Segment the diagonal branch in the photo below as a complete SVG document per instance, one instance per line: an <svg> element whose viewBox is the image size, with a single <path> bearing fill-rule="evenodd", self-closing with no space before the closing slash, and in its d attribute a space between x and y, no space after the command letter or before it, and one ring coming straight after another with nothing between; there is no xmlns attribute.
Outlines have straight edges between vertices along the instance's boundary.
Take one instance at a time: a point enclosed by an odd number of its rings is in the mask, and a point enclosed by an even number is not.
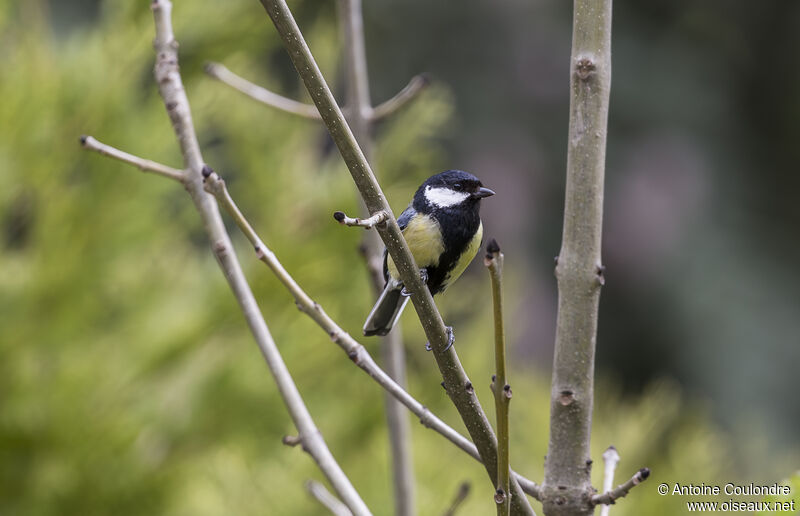
<svg viewBox="0 0 800 516"><path fill-rule="evenodd" d="M209 62L204 67L205 71L209 76L222 82L257 101L280 110L309 119L320 120L320 115L315 106L294 100L275 93L251 82L237 75L220 63Z"/></svg>
<svg viewBox="0 0 800 516"><path fill-rule="evenodd" d="M369 375L376 382L420 419L420 423L440 434L478 461L482 460L477 449L472 443L432 413L378 366L365 347L340 327L324 310L320 304L314 301L300 286L283 266L276 256L264 243L241 212L230 195L223 179L209 168L206 168L205 188L215 196L222 207L231 217L254 248L258 259L265 263L294 298L299 310L311 317L349 357L351 361ZM538 500L540 487L533 482L512 471L512 475L523 487L524 491Z"/></svg>
<svg viewBox="0 0 800 516"><path fill-rule="evenodd" d="M614 504L616 500L627 495L633 487L645 481L650 475L650 470L647 468L642 468L629 479L628 481L612 490L606 491L605 493L594 495L591 500L593 505L606 504Z"/></svg>
<svg viewBox="0 0 800 516"><path fill-rule="evenodd" d="M420 278L419 270L404 239L389 205L370 167L318 67L287 5L285 0L260 0L273 22L286 47L292 61L318 109L352 176L371 215L382 210L389 214L385 229L378 230L398 269L399 274L408 291L414 292L411 299L427 337L444 380L445 388L457 409L481 455L481 459L492 482L496 479L496 467L497 447L495 435L453 347L449 347L448 337L443 320L435 305L431 294ZM514 514L533 514L533 510L515 481L512 485L512 510Z"/></svg>
<svg viewBox="0 0 800 516"><path fill-rule="evenodd" d="M193 124L189 104L178 68L177 43L173 34L171 18L172 3L168 0L154 0L151 5L153 12L156 30L155 44L156 60L154 75L182 153L186 170L183 182L195 205L203 222L217 260L240 306L253 335L272 373L287 409L299 433L303 448L314 460L349 509L356 515L369 515L370 512L328 449L321 434L315 425L273 340L236 257L232 244L223 224L216 201L203 190L202 179L203 161ZM123 155L113 155L120 159L125 159Z"/></svg>
<svg viewBox="0 0 800 516"><path fill-rule="evenodd" d="M204 167L207 178L205 188L216 197L218 201L229 214L243 233L254 246L258 258L265 263L293 296L299 309L311 317L347 355L353 362L410 411L418 417L422 425L440 434L480 463L480 455L475 445L437 417L380 368L363 345L357 342L326 314L320 305L312 300L301 288L257 235L230 196L222 179L208 167ZM513 471L512 475L519 483L525 492L539 500L539 485ZM302 439L296 436L284 436L283 443L290 446L302 445ZM105 154L110 157L127 153L104 144L100 144L116 152ZM149 161L129 154L137 161ZM258 249L264 250L259 254Z"/></svg>
<svg viewBox="0 0 800 516"><path fill-rule="evenodd" d="M373 108L371 112L371 120L375 121L379 121L395 113L419 95L430 83L429 77L425 74L421 74L413 77L405 87L393 97Z"/></svg>
<svg viewBox="0 0 800 516"><path fill-rule="evenodd" d="M143 159L100 142L93 137L84 135L80 137L80 142L83 147L88 150L92 150L102 155L116 159L132 165L145 172L150 172L184 183L184 172L180 170L149 160Z"/></svg>

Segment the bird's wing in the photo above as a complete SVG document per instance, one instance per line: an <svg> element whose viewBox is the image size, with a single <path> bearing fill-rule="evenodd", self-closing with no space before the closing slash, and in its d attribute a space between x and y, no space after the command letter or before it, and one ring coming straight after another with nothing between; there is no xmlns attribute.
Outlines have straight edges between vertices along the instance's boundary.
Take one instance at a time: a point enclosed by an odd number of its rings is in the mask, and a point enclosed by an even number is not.
<svg viewBox="0 0 800 516"><path fill-rule="evenodd" d="M405 230L411 220L417 212L410 204L401 214L397 219L398 225L401 231ZM384 247L383 268L384 279L388 282L389 278L388 268L387 264L388 254L388 250Z"/></svg>
<svg viewBox="0 0 800 516"><path fill-rule="evenodd" d="M401 231L405 229L408 225L411 220L417 212L410 204L401 214L397 221Z"/></svg>

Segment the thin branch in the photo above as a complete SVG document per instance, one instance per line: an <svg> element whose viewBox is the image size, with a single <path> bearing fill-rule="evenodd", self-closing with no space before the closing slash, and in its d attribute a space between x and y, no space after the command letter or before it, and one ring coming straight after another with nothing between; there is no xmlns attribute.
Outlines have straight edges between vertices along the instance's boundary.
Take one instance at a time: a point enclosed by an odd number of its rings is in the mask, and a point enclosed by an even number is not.
<svg viewBox="0 0 800 516"><path fill-rule="evenodd" d="M616 500L627 495L633 487L645 481L650 475L650 470L647 468L642 468L629 479L628 481L612 490L607 491L601 494L594 495L591 500L593 505L606 504L614 504Z"/></svg>
<svg viewBox="0 0 800 516"><path fill-rule="evenodd" d="M453 347L449 347L449 338L442 318L435 305L431 294L420 278L419 270L382 191L367 161L335 100L310 51L287 5L285 0L260 0L273 22L286 47L290 57L320 113L349 170L371 215L382 210L389 214L385 229L378 230L398 269L400 277L408 291L415 293L411 298L443 378L446 390L457 409L481 455L481 459L492 482L496 480L496 440L495 435ZM515 481L512 485L512 513L533 515L533 510Z"/></svg>
<svg viewBox="0 0 800 516"><path fill-rule="evenodd" d="M361 0L339 0L337 3L343 40L347 115L356 139L360 144L367 161L371 161L374 144L372 116L373 112L370 97L368 67L365 44ZM415 512L415 486L408 416L401 404L387 394L385 402L388 432L391 453L395 516L413 516ZM388 374L403 387L406 383L405 364L405 348L403 344L401 327L397 327L381 340L381 350L384 366ZM374 232L368 232L363 237L361 246L376 295L383 289L383 248L379 236ZM370 215L362 200L361 212Z"/></svg>
<svg viewBox="0 0 800 516"><path fill-rule="evenodd" d="M370 229L386 221L388 216L386 212L380 211L366 219L348 217L344 212L336 211L333 215L334 219L343 225L358 227L362 227L366 229Z"/></svg>
<svg viewBox="0 0 800 516"><path fill-rule="evenodd" d="M492 239L487 246L487 252L484 262L490 273L492 291L495 341L495 359L496 373L493 379L492 389L495 397L497 438L498 442L498 459L495 500L497 507L497 516L508 516L510 508L509 481L509 406L512 392L506 378L506 357L502 294L502 272L504 257L496 241Z"/></svg>
<svg viewBox="0 0 800 516"><path fill-rule="evenodd" d="M303 446L353 513L367 516L370 512L328 449L319 431L315 425L272 338L236 257L231 241L225 229L216 202L203 191L202 172L205 167L193 125L189 104L178 68L177 42L174 37L171 18L172 3L168 0L154 0L151 4L156 30L155 44L156 60L154 75L182 153L186 170L183 182L202 219L216 258L240 306L253 335L268 365L299 434Z"/></svg>
<svg viewBox="0 0 800 516"><path fill-rule="evenodd" d="M608 492L612 490L615 471L620 460L620 457L615 447L612 444L602 455L604 462L604 469L603 492ZM610 505L604 505L601 509L600 516L608 516L610 509Z"/></svg>
<svg viewBox="0 0 800 516"><path fill-rule="evenodd" d="M458 508L466 499L470 492L470 483L465 481L460 484L457 492L449 508L444 512L442 516L454 516Z"/></svg>
<svg viewBox="0 0 800 516"><path fill-rule="evenodd" d="M352 512L337 498L333 495L320 483L309 479L305 484L306 489L315 499L335 516L352 516Z"/></svg>
<svg viewBox="0 0 800 516"><path fill-rule="evenodd" d="M110 157L132 165L145 172L150 172L184 183L184 172L160 163L140 158L136 156L107 145L100 142L93 137L84 135L80 137L80 142L85 149L95 151L102 155Z"/></svg>
<svg viewBox="0 0 800 516"><path fill-rule="evenodd" d="M436 416L380 368L369 353L366 348L340 327L324 310L320 304L314 301L300 286L283 266L276 256L264 243L241 212L230 195L223 179L209 168L205 170L205 187L208 192L215 196L222 207L233 219L244 235L254 247L258 259L266 264L293 297L298 308L316 322L345 353L351 361L365 372L376 382L420 419L422 425L440 434L480 463L481 457L475 445ZM511 476L523 486L525 492L539 500L539 485L513 471Z"/></svg>
<svg viewBox="0 0 800 516"><path fill-rule="evenodd" d="M294 100L275 93L253 83L237 75L220 63L208 62L204 68L206 73L211 77L233 88L255 100L277 109L306 118L316 120L322 120L316 106Z"/></svg>
<svg viewBox="0 0 800 516"><path fill-rule="evenodd" d="M574 10L570 84L571 94L564 220L562 246L557 260L556 273L559 296L551 395L550 437L545 466L545 478L542 487L544 513L550 516L588 516L593 513L593 506L587 501L592 490L590 474L590 437L594 390L594 364L600 289L603 282L601 259L602 213L607 122L611 73L611 0L574 0Z"/></svg>
<svg viewBox="0 0 800 516"><path fill-rule="evenodd" d="M379 121L393 114L402 108L419 95L430 83L429 77L424 74L420 74L413 77L405 87L393 97L375 107L371 111L371 120L375 121Z"/></svg>

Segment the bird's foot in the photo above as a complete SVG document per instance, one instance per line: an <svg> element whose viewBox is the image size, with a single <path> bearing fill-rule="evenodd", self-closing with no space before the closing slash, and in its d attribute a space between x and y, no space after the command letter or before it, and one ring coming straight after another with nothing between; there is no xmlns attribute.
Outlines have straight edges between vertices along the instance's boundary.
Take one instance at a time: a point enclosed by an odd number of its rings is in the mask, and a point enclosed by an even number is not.
<svg viewBox="0 0 800 516"><path fill-rule="evenodd" d="M428 274L426 269L421 269L419 272L422 283L426 284L428 280ZM414 293L410 291L403 285L401 292L401 296L406 297L410 296Z"/></svg>
<svg viewBox="0 0 800 516"><path fill-rule="evenodd" d="M447 346L445 347L443 351L446 351L452 347L455 341L454 331L452 326L446 326L446 332L448 340ZM429 342L426 342L425 349L431 352L432 348Z"/></svg>

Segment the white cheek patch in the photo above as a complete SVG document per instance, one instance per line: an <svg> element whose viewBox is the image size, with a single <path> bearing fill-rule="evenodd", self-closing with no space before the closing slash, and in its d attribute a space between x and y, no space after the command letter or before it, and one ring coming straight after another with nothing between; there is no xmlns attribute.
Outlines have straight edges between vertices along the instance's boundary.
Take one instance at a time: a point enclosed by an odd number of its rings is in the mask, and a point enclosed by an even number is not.
<svg viewBox="0 0 800 516"><path fill-rule="evenodd" d="M445 187L433 187L427 186L424 193L427 200L432 204L440 208L445 208L457 205L465 201L470 195L469 193L456 191Z"/></svg>

